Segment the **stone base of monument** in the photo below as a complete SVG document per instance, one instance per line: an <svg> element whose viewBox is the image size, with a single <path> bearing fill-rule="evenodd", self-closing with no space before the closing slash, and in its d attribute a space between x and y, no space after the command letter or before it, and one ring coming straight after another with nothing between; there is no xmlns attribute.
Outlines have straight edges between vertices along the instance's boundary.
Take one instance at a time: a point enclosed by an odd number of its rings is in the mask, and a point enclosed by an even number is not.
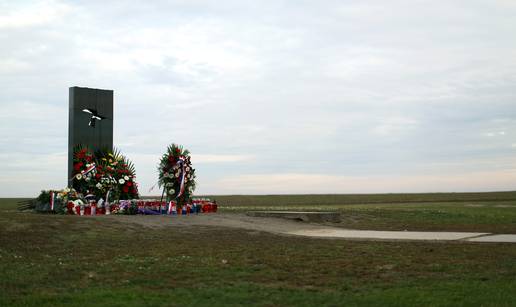
<svg viewBox="0 0 516 307"><path fill-rule="evenodd" d="M289 211L251 211L246 213L248 216L259 217L269 217L289 219L293 220L297 220L307 222L340 222L340 213L336 212L311 212Z"/></svg>

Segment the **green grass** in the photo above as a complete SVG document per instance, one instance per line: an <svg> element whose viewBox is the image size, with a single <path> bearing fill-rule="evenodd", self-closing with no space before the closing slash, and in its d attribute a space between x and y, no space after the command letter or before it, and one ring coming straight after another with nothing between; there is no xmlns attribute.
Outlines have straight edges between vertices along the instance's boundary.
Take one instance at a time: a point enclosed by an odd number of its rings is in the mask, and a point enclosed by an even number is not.
<svg viewBox="0 0 516 307"><path fill-rule="evenodd" d="M441 193L387 194L343 194L303 195L241 195L211 196L229 207L238 206L306 206L319 206L338 205L361 204L370 204L403 203L446 202L468 202L491 201L516 201L516 191L510 191L506 192L465 193Z"/></svg>
<svg viewBox="0 0 516 307"><path fill-rule="evenodd" d="M182 306L186 305L207 306L495 306L516 306L516 244L481 244L457 242L382 242L303 238L218 227L181 227L147 228L119 221L116 216L90 218L17 212L15 200L2 199L0 203L0 306L90 306ZM506 200L472 201L485 207L465 207L463 202L423 202L383 204L326 204L332 208L386 216L375 224L399 218L408 221L416 219L412 226L426 220L446 220L445 224L458 223L472 225L476 215L493 215L477 220L489 222L502 220L498 211L496 204L508 204ZM226 211L244 205L233 199L233 203L217 198ZM272 206L296 207L300 204L285 204L269 195ZM462 215L469 209L482 209L471 215ZM425 205L436 211L424 213ZM313 207L323 210L326 205ZM408 214L398 217L405 209ZM307 200L305 206L314 206ZM367 218L368 224L375 220Z"/></svg>

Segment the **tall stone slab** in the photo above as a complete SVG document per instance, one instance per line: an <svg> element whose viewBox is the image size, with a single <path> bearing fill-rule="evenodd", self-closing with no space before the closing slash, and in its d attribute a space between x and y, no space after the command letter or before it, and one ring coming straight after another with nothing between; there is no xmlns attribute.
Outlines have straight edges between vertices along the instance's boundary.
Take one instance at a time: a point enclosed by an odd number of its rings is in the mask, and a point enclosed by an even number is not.
<svg viewBox="0 0 516 307"><path fill-rule="evenodd" d="M108 90L78 87L69 87L69 135L68 158L68 186L71 186L71 177L73 173L73 152L75 146L81 144L88 147L93 151L100 149L107 149L112 150L113 146L113 90ZM103 119L93 119L93 124L91 124L92 118L94 114ZM86 109L93 113L87 113Z"/></svg>

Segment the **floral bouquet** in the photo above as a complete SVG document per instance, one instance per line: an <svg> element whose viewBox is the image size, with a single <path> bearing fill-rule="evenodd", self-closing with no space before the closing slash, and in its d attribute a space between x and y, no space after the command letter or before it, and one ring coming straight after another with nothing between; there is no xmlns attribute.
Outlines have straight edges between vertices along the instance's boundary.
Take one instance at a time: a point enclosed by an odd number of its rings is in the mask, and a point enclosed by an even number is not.
<svg viewBox="0 0 516 307"><path fill-rule="evenodd" d="M97 200L102 199L107 202L112 199L131 199L138 198L138 189L135 180L135 169L133 164L117 150L113 152L105 151L97 151L94 155L86 148L79 146L75 149L74 158L74 174L72 178L72 186L80 193L84 195L93 194Z"/></svg>
<svg viewBox="0 0 516 307"><path fill-rule="evenodd" d="M167 201L174 200L177 202L177 206L181 207L191 201L191 197L195 188L195 169L193 169L191 163L190 152L181 146L172 143L167 149L166 153L162 157L158 167L159 177L158 183L159 187L164 189L164 193L166 193Z"/></svg>
<svg viewBox="0 0 516 307"><path fill-rule="evenodd" d="M68 203L75 201L80 199L80 195L73 189L66 188L61 190L43 190L37 198L27 201L27 208L33 209L39 212L51 212L56 213L63 214L67 213L68 209Z"/></svg>

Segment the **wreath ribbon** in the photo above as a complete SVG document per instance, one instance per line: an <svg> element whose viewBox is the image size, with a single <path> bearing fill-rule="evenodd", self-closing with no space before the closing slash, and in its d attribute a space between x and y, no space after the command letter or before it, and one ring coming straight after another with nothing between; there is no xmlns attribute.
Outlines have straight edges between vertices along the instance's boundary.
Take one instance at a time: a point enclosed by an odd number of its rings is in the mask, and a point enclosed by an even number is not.
<svg viewBox="0 0 516 307"><path fill-rule="evenodd" d="M180 186L180 190L177 197L179 198L179 197L183 195L185 188L185 182L186 170L185 159L182 155L182 157L180 157L178 162L176 163L179 164L180 164L181 170L181 177Z"/></svg>
<svg viewBox="0 0 516 307"><path fill-rule="evenodd" d="M54 211L54 192L52 191L50 191L50 210L53 211Z"/></svg>
<svg viewBox="0 0 516 307"><path fill-rule="evenodd" d="M108 190L106 194L106 200L105 201L106 205L109 205L109 197L111 190Z"/></svg>
<svg viewBox="0 0 516 307"><path fill-rule="evenodd" d="M173 201L170 201L168 207L168 213L169 215L174 213L172 212L175 210L174 206L175 208Z"/></svg>
<svg viewBox="0 0 516 307"><path fill-rule="evenodd" d="M85 169L86 170L81 171L81 175L83 175L83 176L91 172L96 169L96 164L94 163L93 162L90 166Z"/></svg>

